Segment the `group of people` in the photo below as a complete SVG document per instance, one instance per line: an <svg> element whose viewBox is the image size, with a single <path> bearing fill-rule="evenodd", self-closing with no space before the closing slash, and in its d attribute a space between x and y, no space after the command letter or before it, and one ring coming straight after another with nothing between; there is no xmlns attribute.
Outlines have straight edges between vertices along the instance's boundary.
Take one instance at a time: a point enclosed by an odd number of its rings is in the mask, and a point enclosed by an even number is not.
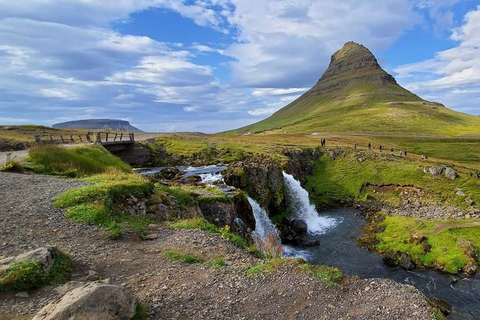
<svg viewBox="0 0 480 320"><path fill-rule="evenodd" d="M407 151L401 150L400 149L399 155L402 156L407 157ZM326 138L321 138L321 147L325 147L326 145ZM380 146L378 148L380 153L382 153L384 149L382 145L378 145ZM373 147L370 141L368 144L368 150L370 150L371 151ZM423 156L422 154L422 160L424 160L428 161L428 156ZM354 149L357 150L358 145L356 141L354 143ZM394 148L391 148L390 151L393 156L395 152Z"/></svg>

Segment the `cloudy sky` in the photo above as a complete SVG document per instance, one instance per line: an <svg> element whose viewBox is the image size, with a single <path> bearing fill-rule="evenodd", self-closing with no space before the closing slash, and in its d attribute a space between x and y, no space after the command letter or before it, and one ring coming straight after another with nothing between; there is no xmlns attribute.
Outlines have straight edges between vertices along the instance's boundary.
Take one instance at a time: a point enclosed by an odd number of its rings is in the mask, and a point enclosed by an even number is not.
<svg viewBox="0 0 480 320"><path fill-rule="evenodd" d="M456 110L480 115L480 3L476 0L175 0L0 0L0 124L24 124L35 123L49 125L59 122L89 118L122 118L147 131L192 131L215 132L242 126L265 118L297 97L316 82L328 65L331 54L349 40L364 44L372 50L386 70L394 75L401 84L426 99L438 101Z"/></svg>

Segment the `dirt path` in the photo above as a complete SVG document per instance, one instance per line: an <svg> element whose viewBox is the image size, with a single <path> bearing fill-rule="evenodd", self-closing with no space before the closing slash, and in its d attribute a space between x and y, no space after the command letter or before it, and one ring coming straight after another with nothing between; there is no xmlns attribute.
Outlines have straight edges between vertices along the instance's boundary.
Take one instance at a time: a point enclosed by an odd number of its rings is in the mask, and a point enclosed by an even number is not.
<svg viewBox="0 0 480 320"><path fill-rule="evenodd" d="M72 223L63 217L64 212L53 207L50 200L65 190L82 185L80 181L63 179L47 176L0 173L0 253L5 256L14 255L44 245L55 244L71 255L75 263L71 280L82 280L92 270L113 283L130 287L149 308L151 319L371 319L431 319L431 315L421 294L411 287L383 279L351 280L342 288L330 288L305 273L286 266L269 275L246 276L246 269L260 261L242 250L236 248L219 236L196 230L184 230L174 231L160 227L151 231L158 234L158 239L153 241L142 241L132 235L121 241L107 240L103 231L97 228ZM58 287L49 286L29 293L29 298L17 298L14 293L0 293L0 319L28 319L42 307L59 296ZM189 265L165 258L162 254L166 249L192 253L208 259L223 257L229 265L215 270L205 264Z"/></svg>
<svg viewBox="0 0 480 320"><path fill-rule="evenodd" d="M446 229L451 228L462 228L475 227L480 226L480 222L471 222L469 223L449 223L438 225L435 229L435 230L429 233L427 233L421 234L424 236L436 235L437 234Z"/></svg>

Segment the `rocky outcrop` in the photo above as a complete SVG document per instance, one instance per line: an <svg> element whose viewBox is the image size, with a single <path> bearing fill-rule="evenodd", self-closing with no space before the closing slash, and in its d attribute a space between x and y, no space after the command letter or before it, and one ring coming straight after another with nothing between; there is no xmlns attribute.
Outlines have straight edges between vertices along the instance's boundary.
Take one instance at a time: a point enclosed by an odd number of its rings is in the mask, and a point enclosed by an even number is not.
<svg viewBox="0 0 480 320"><path fill-rule="evenodd" d="M260 157L248 159L231 164L228 169L224 174L224 179L227 184L245 191L263 207L268 213L282 213L285 209L285 186L281 166L275 162L268 158Z"/></svg>
<svg viewBox="0 0 480 320"><path fill-rule="evenodd" d="M135 315L137 303L135 297L131 291L125 287L110 285L99 282L93 282L74 289L65 294L60 300L49 304L42 309L36 314L32 320L69 320L73 319L84 320L90 319L101 320L131 320Z"/></svg>
<svg viewBox="0 0 480 320"><path fill-rule="evenodd" d="M305 149L303 150L299 150L287 151L283 154L289 158L289 160L285 167L286 171L290 174L303 185L306 183L307 177L314 174L315 166L315 161L319 159L322 155L322 152L318 149Z"/></svg>
<svg viewBox="0 0 480 320"><path fill-rule="evenodd" d="M458 176L457 172L452 168L451 167L447 167L445 171L445 177L451 180L455 180Z"/></svg>

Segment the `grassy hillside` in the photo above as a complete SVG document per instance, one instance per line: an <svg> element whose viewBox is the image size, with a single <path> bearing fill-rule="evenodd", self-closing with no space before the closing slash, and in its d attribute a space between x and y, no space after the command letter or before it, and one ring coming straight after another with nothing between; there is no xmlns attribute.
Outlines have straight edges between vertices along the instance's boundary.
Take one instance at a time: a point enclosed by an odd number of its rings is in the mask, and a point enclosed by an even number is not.
<svg viewBox="0 0 480 320"><path fill-rule="evenodd" d="M397 84L394 78L385 72L378 64L374 56L365 47L352 43L348 43L333 55L331 65L316 85L296 100L263 121L229 132L234 134L255 133L312 133L317 132L404 135L441 136L480 136L480 118L451 110L438 103L425 101Z"/></svg>

